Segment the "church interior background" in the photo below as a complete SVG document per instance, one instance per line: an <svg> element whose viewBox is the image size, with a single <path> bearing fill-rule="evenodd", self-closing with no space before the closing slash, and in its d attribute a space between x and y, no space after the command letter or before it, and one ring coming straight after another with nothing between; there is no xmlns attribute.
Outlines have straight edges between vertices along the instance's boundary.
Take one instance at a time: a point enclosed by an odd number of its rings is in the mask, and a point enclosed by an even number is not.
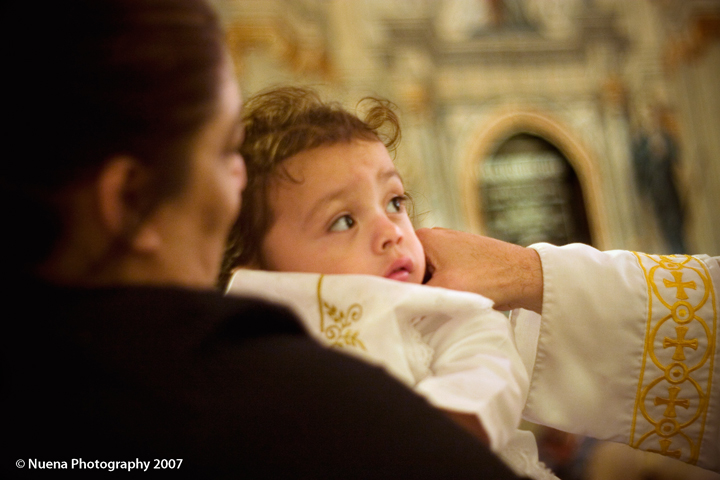
<svg viewBox="0 0 720 480"><path fill-rule="evenodd" d="M404 135L395 161L415 202L416 226L445 227L485 234L523 245L545 240L557 244L581 241L603 249L619 248L654 253L720 253L720 0L212 0L221 12L245 97L277 85L298 84L314 87L326 98L340 101L352 109L364 95L385 97L398 105ZM693 470L676 473L668 466L659 478L720 478ZM615 464L627 453L612 451ZM617 478L586 473L584 478ZM633 478L626 466L621 478Z"/></svg>

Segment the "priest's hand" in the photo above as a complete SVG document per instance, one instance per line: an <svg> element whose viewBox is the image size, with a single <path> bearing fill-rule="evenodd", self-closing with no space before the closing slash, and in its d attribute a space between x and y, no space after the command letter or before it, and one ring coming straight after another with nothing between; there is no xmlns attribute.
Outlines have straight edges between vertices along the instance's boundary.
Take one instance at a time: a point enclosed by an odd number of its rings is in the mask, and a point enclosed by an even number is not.
<svg viewBox="0 0 720 480"><path fill-rule="evenodd" d="M540 313L542 309L543 287L542 268L540 258L535 250L522 247L491 238L458 231L439 228L419 229L416 233L424 247L427 259L428 271L426 284L452 289L479 293L493 300L497 310L508 310L516 308L523 308Z"/></svg>

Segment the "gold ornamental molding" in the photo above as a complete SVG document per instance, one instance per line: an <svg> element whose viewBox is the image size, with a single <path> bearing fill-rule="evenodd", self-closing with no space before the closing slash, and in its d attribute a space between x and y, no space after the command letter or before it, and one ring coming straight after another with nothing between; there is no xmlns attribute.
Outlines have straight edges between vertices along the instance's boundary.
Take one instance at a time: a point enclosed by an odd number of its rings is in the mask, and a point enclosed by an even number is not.
<svg viewBox="0 0 720 480"><path fill-rule="evenodd" d="M665 69L670 72L675 71L680 65L691 62L702 57L709 48L712 43L720 41L720 13L716 12L710 12L695 15L687 22L687 26L682 34L670 39L666 45L663 57Z"/></svg>
<svg viewBox="0 0 720 480"><path fill-rule="evenodd" d="M252 50L261 50L278 59L294 73L301 75L315 75L327 80L332 80L334 74L328 50L323 42L314 42L304 41L291 25L277 18L270 18L248 23L235 21L226 27L226 34L229 47L239 75L243 73L245 55Z"/></svg>

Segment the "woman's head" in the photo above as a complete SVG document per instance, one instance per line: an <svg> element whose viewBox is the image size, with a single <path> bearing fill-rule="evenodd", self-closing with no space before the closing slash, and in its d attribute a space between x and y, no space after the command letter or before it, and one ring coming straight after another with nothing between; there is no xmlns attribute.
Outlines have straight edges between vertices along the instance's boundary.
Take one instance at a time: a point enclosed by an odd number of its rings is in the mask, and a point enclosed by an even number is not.
<svg viewBox="0 0 720 480"><path fill-rule="evenodd" d="M16 231L20 232L16 248L24 248L22 268L31 269L50 258L63 242L72 242L79 234L79 225L93 214L93 201L99 211L110 208L100 200L79 200L79 192L94 184L98 189L106 169L121 160L134 166L123 174L124 187L115 186L125 212L118 215L108 251L91 260L100 271L111 256L122 255L147 218L162 205L183 195L192 181L197 144L205 128L221 114L221 95L234 86L222 31L213 10L202 0L70 0L49 3L33 10L30 2L18 2L5 13L7 21L20 26L34 37L23 42L12 42L10 73L14 98L11 113L19 134L10 139L10 159L2 174L2 195L22 206L15 210Z"/></svg>
<svg viewBox="0 0 720 480"><path fill-rule="evenodd" d="M387 150L392 151L399 141L400 133L399 121L390 102L372 98L363 99L359 104L366 112L362 120L338 104L323 102L316 92L306 88L284 87L253 96L245 106L244 121L246 137L241 149L248 171L248 185L243 194L243 209L232 231L223 264L222 284L236 266L263 266L262 244L277 217L270 200L272 186L279 180L292 183L300 183L286 167L289 160L305 152L325 147L373 143L382 143Z"/></svg>

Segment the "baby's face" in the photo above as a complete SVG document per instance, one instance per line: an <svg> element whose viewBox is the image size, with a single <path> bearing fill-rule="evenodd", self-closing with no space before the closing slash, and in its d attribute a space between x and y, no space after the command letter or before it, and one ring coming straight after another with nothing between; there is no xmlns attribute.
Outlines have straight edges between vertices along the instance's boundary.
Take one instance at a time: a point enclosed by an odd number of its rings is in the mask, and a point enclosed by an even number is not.
<svg viewBox="0 0 720 480"><path fill-rule="evenodd" d="M422 246L416 235L406 210L404 186L384 145L378 141L355 141L320 147L297 154L282 163L291 177L301 181L296 183L283 178L276 178L270 183L269 200L275 221L262 243L263 267L275 271L311 272L330 274L350 273L375 275L407 282L422 283L425 269L425 258Z"/></svg>

